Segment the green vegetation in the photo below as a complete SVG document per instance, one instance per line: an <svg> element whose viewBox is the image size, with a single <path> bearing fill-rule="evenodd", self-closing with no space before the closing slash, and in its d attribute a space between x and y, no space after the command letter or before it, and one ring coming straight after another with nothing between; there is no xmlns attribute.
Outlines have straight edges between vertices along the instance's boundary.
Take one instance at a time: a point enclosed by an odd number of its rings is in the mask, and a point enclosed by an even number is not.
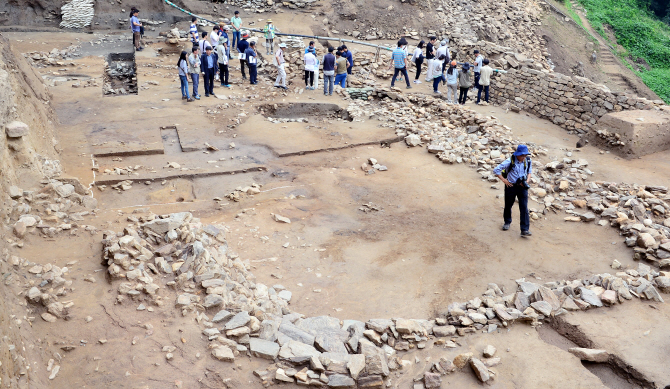
<svg viewBox="0 0 670 389"><path fill-rule="evenodd" d="M585 30L586 30L580 18L577 14L572 7L571 1L569 0L564 0L564 4L566 8L568 13L573 20Z"/></svg>
<svg viewBox="0 0 670 389"><path fill-rule="evenodd" d="M670 102L670 26L660 21L656 15L649 10L649 0L579 0L587 11L587 17L592 26L600 35L609 40L605 31L605 25L611 26L614 31L618 44L622 46L633 60L644 59L652 70L643 69L637 72L647 86L662 98L666 103Z"/></svg>

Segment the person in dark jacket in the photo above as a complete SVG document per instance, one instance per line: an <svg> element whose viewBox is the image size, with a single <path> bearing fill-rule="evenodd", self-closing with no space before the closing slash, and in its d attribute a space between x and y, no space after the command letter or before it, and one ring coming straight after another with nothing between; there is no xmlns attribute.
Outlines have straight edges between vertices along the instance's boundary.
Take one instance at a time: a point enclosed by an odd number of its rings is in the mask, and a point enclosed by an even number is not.
<svg viewBox="0 0 670 389"><path fill-rule="evenodd" d="M249 68L249 76L250 84L255 85L257 84L257 54L255 46L256 46L255 42L250 42L248 47L245 51L245 55L247 64Z"/></svg>
<svg viewBox="0 0 670 389"><path fill-rule="evenodd" d="M238 43L237 48L240 54L240 58L241 72L243 80L244 80L248 79L246 78L245 67L247 63L246 60L246 56L245 52L249 47L248 39L249 37L248 33L244 33L241 40Z"/></svg>
<svg viewBox="0 0 670 389"><path fill-rule="evenodd" d="M324 86L324 95L332 95L334 86L335 70L336 57L333 53L334 51L334 47L328 47L328 54L325 55L323 59Z"/></svg>
<svg viewBox="0 0 670 389"><path fill-rule="evenodd" d="M353 62L353 57L352 53L348 49L346 45L342 45L341 48L342 53L343 51L343 56L347 61L348 66L347 68L347 72L348 74L352 74Z"/></svg>
<svg viewBox="0 0 670 389"><path fill-rule="evenodd" d="M218 58L216 53L214 53L211 46L206 46L206 52L202 55L201 60L201 69L204 74L204 79L205 97L209 97L210 94L214 95L213 89L214 81L215 76L217 72L218 62Z"/></svg>

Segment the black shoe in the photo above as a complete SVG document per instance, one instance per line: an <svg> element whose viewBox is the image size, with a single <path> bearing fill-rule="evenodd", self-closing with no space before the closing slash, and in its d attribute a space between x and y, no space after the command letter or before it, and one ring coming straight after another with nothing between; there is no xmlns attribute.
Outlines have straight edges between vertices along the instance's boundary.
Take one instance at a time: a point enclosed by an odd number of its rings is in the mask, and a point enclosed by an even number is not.
<svg viewBox="0 0 670 389"><path fill-rule="evenodd" d="M205 97L209 97L209 94L205 94Z"/></svg>
<svg viewBox="0 0 670 389"><path fill-rule="evenodd" d="M503 231L505 231L509 230L510 226L510 224L504 224L502 228Z"/></svg>
<svg viewBox="0 0 670 389"><path fill-rule="evenodd" d="M533 234L529 231L521 231L521 236L524 237L528 237L532 235Z"/></svg>

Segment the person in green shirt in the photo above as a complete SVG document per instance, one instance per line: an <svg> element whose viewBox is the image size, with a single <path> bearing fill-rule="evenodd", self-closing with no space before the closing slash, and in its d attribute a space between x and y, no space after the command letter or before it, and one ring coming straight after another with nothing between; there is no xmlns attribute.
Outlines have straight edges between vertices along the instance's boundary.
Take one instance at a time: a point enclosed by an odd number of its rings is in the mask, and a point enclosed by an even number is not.
<svg viewBox="0 0 670 389"><path fill-rule="evenodd" d="M231 48L237 48L237 44L241 39L241 29L242 21L240 17L239 16L239 11L235 11L234 14L235 15L231 20L231 22L233 30L233 39L232 43Z"/></svg>
<svg viewBox="0 0 670 389"><path fill-rule="evenodd" d="M275 35L276 30L273 24L271 19L268 19L265 26L263 30L264 32L264 37L266 40L266 55L274 54L274 44L273 46Z"/></svg>

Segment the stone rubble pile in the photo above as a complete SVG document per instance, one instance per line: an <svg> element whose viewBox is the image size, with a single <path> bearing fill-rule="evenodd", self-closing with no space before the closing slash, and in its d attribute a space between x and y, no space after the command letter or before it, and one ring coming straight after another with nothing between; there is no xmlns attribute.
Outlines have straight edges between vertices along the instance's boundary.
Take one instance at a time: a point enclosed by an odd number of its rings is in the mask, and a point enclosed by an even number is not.
<svg viewBox="0 0 670 389"><path fill-rule="evenodd" d="M105 67L105 82L103 86L103 95L109 95L116 94L120 95L133 94L138 94L138 89L137 76L134 62L127 61L113 61Z"/></svg>
<svg viewBox="0 0 670 389"><path fill-rule="evenodd" d="M529 143L534 172L531 182L530 199L538 206L529 205L531 220L538 220L543 214L563 212L567 213L566 221L588 222L619 229L627 245L634 248L634 259L648 260L661 267L670 266L670 195L667 187L593 181L589 178L594 174L588 167L588 161L573 157L573 152L567 152L562 159L548 157L547 150ZM523 142L515 138L510 128L501 124L495 117L483 115L458 105L451 105L431 96L397 93L392 90L377 105L374 101L352 100L347 109L348 114L356 121L374 117L383 117L388 122L382 125L394 129L397 136L404 136L406 145L414 147L425 145L428 152L433 154L444 163L466 164L475 169L481 178L494 184L494 189L498 189L497 180L492 171L500 163L511 156L517 145ZM379 88L370 96L377 96L385 89ZM400 96L405 100L395 100Z"/></svg>
<svg viewBox="0 0 670 389"><path fill-rule="evenodd" d="M304 8L310 6L318 0L281 0L283 1L275 0L226 0L222 3L238 7L242 7L254 10L256 12L264 12L269 9L275 7L282 5L290 9Z"/></svg>
<svg viewBox="0 0 670 389"><path fill-rule="evenodd" d="M94 16L94 6L95 0L73 0L61 7L62 20L60 24L60 28L69 28L80 29L89 26Z"/></svg>
<svg viewBox="0 0 670 389"><path fill-rule="evenodd" d="M224 195L224 197L232 201L237 202L241 201L246 195L250 196L261 193L260 189L261 185L253 183L249 186L245 187L238 187L232 192L228 194Z"/></svg>
<svg viewBox="0 0 670 389"><path fill-rule="evenodd" d="M58 66L74 65L73 59L80 56L81 45L72 45L62 50L55 48L48 52L37 51L24 53L24 57L29 61L31 65L35 67Z"/></svg>
<svg viewBox="0 0 670 389"><path fill-rule="evenodd" d="M433 319L372 319L367 321L343 320L328 316L306 317L289 309L292 293L280 284L270 286L260 283L250 271L250 262L230 252L225 237L226 228L222 226L204 225L189 212L168 215L128 216L129 225L122 232L106 231L103 235L103 261L118 293L116 302L137 304L141 310L173 304L184 316L193 315L209 341L208 348L214 358L224 362L234 362L239 355L252 356L273 361L268 368L254 371L264 385L286 382L322 387L353 388L380 388L392 386L401 374L391 374L413 363L402 358L406 351L438 346L456 348L458 337L477 332L495 332L518 321L535 325L554 316L621 303L636 298L663 302L658 290L670 293L670 273L656 271L645 265L612 274L595 275L587 278L538 284L520 278L514 291L505 291L492 282L483 294L468 301L451 303ZM439 387L440 377L469 365L478 379L485 383L497 375L491 368L500 363L493 346L487 346L481 360L468 351L451 360L443 357L421 376L425 387ZM174 358L168 344L166 358Z"/></svg>
<svg viewBox="0 0 670 389"><path fill-rule="evenodd" d="M89 195L89 191L75 180L69 182L54 180L43 181L43 187L36 191L24 190L12 185L9 192L11 199L9 204L10 210L10 222L12 223L14 236L20 240L38 231L45 237L52 237L64 231L75 234L79 228L94 234L96 231L95 227L79 223L97 207L97 200Z"/></svg>
<svg viewBox="0 0 670 389"><path fill-rule="evenodd" d="M39 314L43 320L47 322L54 322L58 319L68 319L69 313L69 309L75 304L71 301L59 301L62 297L67 296L68 292L71 291L72 281L65 278L68 272L68 267L61 268L55 265L49 263L42 265L32 263L22 258L12 256L9 261L16 269L27 269L25 298L31 305L29 312L33 310L38 311L45 310Z"/></svg>

